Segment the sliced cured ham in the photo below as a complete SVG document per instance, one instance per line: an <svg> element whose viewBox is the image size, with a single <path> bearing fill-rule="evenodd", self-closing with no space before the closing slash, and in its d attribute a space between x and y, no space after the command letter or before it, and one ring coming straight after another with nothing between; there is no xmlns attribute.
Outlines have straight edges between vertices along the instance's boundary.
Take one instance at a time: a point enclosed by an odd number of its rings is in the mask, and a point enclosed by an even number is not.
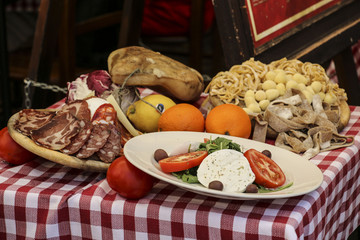
<svg viewBox="0 0 360 240"><path fill-rule="evenodd" d="M89 138L91 134L93 127L94 126L90 123L92 122L82 120L80 123L81 127L81 129L77 135L72 139L71 138L71 143L60 151L66 154L71 155L79 151Z"/></svg>
<svg viewBox="0 0 360 240"><path fill-rule="evenodd" d="M46 124L40 128L32 131L31 137L34 141L43 146L53 150L59 150L65 147L70 144L72 137L78 134L78 133L81 128L80 121L73 116L69 111L64 113L58 114L54 117Z"/></svg>
<svg viewBox="0 0 360 240"><path fill-rule="evenodd" d="M105 145L97 152L97 156L104 162L109 163L113 161L116 157L120 155L122 148L120 143L121 141L121 135L119 131L115 126L116 125L109 124L110 131L110 135Z"/></svg>
<svg viewBox="0 0 360 240"><path fill-rule="evenodd" d="M19 112L19 118L15 125L15 128L23 134L27 136L30 136L32 131L40 128L46 124L55 116L55 112L53 111L43 111L32 109L24 109Z"/></svg>
<svg viewBox="0 0 360 240"><path fill-rule="evenodd" d="M65 112L69 112L70 113L78 119L89 121L90 121L91 115L89 107L88 109L88 105L87 101L83 100L76 100L74 101L69 103L65 105L59 110L57 114L61 114Z"/></svg>
<svg viewBox="0 0 360 240"><path fill-rule="evenodd" d="M93 129L89 138L85 144L84 144L76 155L76 157L81 158L87 158L91 156L102 148L106 143L110 135L109 125L100 123L99 124L93 125Z"/></svg>
<svg viewBox="0 0 360 240"><path fill-rule="evenodd" d="M16 121L16 130L29 137L38 145L42 147L61 152L67 155L71 155L80 159L101 161L105 163L111 163L114 159L123 154L123 147L127 141L133 137L117 118L117 113L114 107L107 101L103 99L95 97L91 97L83 100L76 100L66 104L62 108L57 111L53 110L44 110L26 109L19 112L19 117Z"/></svg>

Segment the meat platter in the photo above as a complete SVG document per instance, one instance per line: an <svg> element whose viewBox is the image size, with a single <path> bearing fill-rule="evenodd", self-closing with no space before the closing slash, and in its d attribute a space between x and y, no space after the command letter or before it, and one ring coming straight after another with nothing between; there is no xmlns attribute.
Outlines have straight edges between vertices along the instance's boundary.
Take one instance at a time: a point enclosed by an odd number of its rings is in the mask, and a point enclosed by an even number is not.
<svg viewBox="0 0 360 240"><path fill-rule="evenodd" d="M9 119L8 124L8 129L9 133L14 140L20 145L28 150L41 157L54 162L60 164L70 167L80 169L87 171L100 172L106 172L110 164L96 160L88 159L80 159L74 156L69 155L42 147L36 144L33 140L17 131L14 126L16 121L19 117L19 113L16 113Z"/></svg>

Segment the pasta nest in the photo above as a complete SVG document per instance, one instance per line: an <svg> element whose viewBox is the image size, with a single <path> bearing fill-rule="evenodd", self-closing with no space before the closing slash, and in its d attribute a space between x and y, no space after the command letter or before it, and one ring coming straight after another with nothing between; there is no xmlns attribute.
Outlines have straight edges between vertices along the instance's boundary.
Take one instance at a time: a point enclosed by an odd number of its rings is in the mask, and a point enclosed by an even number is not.
<svg viewBox="0 0 360 240"><path fill-rule="evenodd" d="M270 102L281 97L289 90L296 89L303 93L310 104L315 94L319 94L322 100L329 105L339 105L341 101L347 101L347 96L344 90L339 87L337 83L331 82L324 69L321 65L308 62L303 62L295 59L289 60L285 58L266 64L252 58L239 65L232 66L229 71L223 71L218 73L211 81L205 90L211 97L216 98L222 103L230 103L238 105L242 107L249 113L259 113L265 111Z"/></svg>

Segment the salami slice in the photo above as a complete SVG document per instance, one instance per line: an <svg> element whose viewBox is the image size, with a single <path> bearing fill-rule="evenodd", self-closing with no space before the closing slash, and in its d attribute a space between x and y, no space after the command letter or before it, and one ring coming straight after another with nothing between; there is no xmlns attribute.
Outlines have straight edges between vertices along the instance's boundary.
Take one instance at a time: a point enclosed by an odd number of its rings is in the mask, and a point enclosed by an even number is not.
<svg viewBox="0 0 360 240"><path fill-rule="evenodd" d="M122 148L120 143L121 139L121 137L120 133L117 128L113 124L109 124L110 130L110 135L105 145L97 152L96 153L99 158L104 162L109 163L113 161L116 157L120 155L121 151Z"/></svg>
<svg viewBox="0 0 360 240"><path fill-rule="evenodd" d="M53 111L43 111L32 109L24 109L19 112L19 118L14 126L18 131L27 136L30 136L32 131L40 128L46 124L55 116L55 112Z"/></svg>
<svg viewBox="0 0 360 240"><path fill-rule="evenodd" d="M93 116L91 121L96 124L97 123L106 123L115 124L116 118L117 120L117 115L116 111L113 106L109 103L110 104L102 104L95 112Z"/></svg>
<svg viewBox="0 0 360 240"><path fill-rule="evenodd" d="M80 121L76 119L73 115L68 112L60 114L54 117L46 124L40 128L32 131L31 138L36 142L42 146L46 147L53 150L59 150L67 146L71 141L72 137L78 134L78 133L81 128Z"/></svg>
<svg viewBox="0 0 360 240"><path fill-rule="evenodd" d="M76 155L76 157L81 158L87 158L91 156L102 148L106 143L110 135L109 125L100 123L100 124L93 125L93 129L89 138L87 141L81 148Z"/></svg>
<svg viewBox="0 0 360 240"><path fill-rule="evenodd" d="M61 149L62 152L66 154L71 155L79 151L89 138L91 134L93 127L94 126L90 123L92 122L82 120L80 123L81 127L82 127L78 134L72 139L70 144L65 147L66 148Z"/></svg>

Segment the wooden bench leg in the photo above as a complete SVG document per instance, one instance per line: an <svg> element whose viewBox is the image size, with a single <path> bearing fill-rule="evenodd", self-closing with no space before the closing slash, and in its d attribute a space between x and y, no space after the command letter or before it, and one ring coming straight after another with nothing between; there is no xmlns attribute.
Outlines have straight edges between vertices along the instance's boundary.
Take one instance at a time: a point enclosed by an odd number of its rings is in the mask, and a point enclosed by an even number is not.
<svg viewBox="0 0 360 240"><path fill-rule="evenodd" d="M349 105L353 105L360 106L360 94L359 77L357 76L356 65L355 66L353 55L350 47L349 47L334 57L334 61L336 72L338 77L339 85L340 87L345 89L348 97L348 101Z"/></svg>

